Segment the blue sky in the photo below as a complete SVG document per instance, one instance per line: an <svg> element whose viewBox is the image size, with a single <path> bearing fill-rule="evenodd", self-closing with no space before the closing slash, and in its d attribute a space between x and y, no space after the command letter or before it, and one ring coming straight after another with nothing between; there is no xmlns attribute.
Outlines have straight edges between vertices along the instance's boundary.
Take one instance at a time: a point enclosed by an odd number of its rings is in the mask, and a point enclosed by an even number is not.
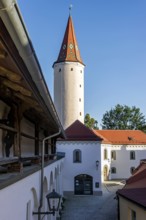
<svg viewBox="0 0 146 220"><path fill-rule="evenodd" d="M52 64L57 58L61 45L66 26L69 13L68 9L70 4L73 4L72 12L72 16L80 51L83 61L86 65L85 72L85 114L88 113L98 121L100 126L103 114L112 108L117 104L139 107L144 115L146 115L146 0L71 0L18 0L18 4L27 29L40 63L50 92L53 99L53 73Z"/></svg>

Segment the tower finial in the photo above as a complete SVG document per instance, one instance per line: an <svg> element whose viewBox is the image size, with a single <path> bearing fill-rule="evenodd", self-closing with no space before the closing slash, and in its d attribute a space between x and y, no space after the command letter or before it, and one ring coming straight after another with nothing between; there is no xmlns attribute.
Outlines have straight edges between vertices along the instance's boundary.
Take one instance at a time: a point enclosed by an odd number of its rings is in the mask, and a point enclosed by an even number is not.
<svg viewBox="0 0 146 220"><path fill-rule="evenodd" d="M74 5L70 4L69 9L69 15L71 15L71 11L73 6Z"/></svg>

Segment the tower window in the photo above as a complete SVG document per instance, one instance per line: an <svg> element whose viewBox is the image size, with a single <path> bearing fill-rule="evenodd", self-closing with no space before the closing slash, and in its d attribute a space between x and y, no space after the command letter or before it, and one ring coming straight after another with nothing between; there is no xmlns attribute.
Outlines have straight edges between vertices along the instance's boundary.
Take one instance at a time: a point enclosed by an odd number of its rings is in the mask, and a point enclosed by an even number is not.
<svg viewBox="0 0 146 220"><path fill-rule="evenodd" d="M80 87L81 89L81 85L80 83Z"/></svg>
<svg viewBox="0 0 146 220"><path fill-rule="evenodd" d="M80 103L81 102L81 98L79 98Z"/></svg>
<svg viewBox="0 0 146 220"><path fill-rule="evenodd" d="M59 72L61 72L61 68L59 68Z"/></svg>
<svg viewBox="0 0 146 220"><path fill-rule="evenodd" d="M81 111L80 113L80 117L82 115Z"/></svg>
<svg viewBox="0 0 146 220"><path fill-rule="evenodd" d="M73 68L71 68L71 71L73 71Z"/></svg>
<svg viewBox="0 0 146 220"><path fill-rule="evenodd" d="M82 73L82 70L80 70L80 73Z"/></svg>

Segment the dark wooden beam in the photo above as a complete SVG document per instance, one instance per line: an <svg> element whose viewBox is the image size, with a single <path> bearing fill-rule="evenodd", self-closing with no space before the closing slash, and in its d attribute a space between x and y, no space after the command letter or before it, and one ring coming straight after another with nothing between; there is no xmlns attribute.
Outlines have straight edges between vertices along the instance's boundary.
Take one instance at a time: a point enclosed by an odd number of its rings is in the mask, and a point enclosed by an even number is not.
<svg viewBox="0 0 146 220"><path fill-rule="evenodd" d="M35 153L34 151L35 155L39 155L39 125L37 122L35 125Z"/></svg>
<svg viewBox="0 0 146 220"><path fill-rule="evenodd" d="M0 129L1 129L14 132L14 133L18 133L18 130L14 128L8 126L1 123L0 124Z"/></svg>

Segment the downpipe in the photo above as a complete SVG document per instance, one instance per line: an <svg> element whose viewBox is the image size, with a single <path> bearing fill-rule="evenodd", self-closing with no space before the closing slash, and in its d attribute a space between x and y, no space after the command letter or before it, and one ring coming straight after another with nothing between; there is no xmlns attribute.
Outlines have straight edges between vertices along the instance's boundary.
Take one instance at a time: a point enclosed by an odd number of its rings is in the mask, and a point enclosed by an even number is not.
<svg viewBox="0 0 146 220"><path fill-rule="evenodd" d="M44 153L45 145L45 141L57 136L61 133L61 129L60 128L58 132L54 134L44 138L42 144L42 156L41 171L41 185L40 200L40 204L38 209L38 213L42 212L41 211L42 206L43 208L43 192L44 194L43 190L43 186L44 174ZM38 220L41 220L41 214L38 215Z"/></svg>

